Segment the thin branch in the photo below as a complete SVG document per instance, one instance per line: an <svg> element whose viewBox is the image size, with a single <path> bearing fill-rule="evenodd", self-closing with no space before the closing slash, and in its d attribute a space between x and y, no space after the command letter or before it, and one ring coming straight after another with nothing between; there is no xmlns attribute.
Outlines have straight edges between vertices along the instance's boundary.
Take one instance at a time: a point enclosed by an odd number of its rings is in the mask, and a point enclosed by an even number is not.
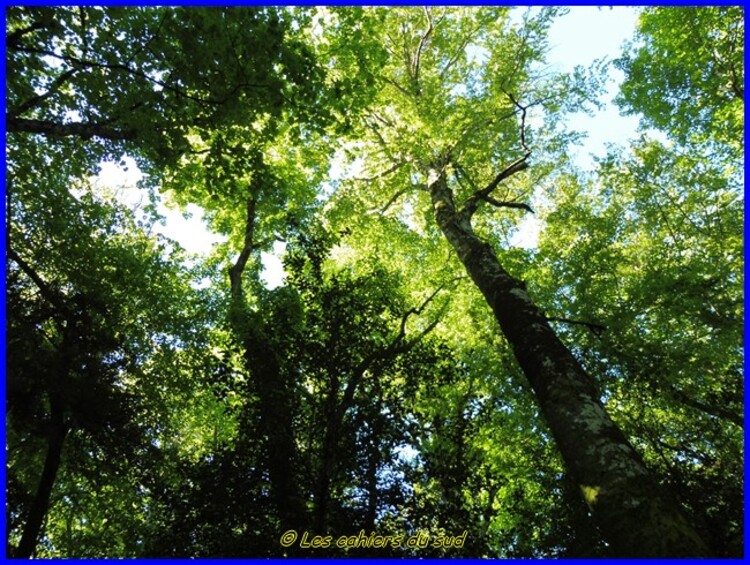
<svg viewBox="0 0 750 565"><path fill-rule="evenodd" d="M521 140L521 144L523 148L527 155L531 153L531 151L526 144L525 139L525 125L526 113L528 106L525 107L519 104L514 97L510 93L506 93L506 94L514 105L522 112L521 117L520 134Z"/></svg>
<svg viewBox="0 0 750 565"><path fill-rule="evenodd" d="M369 177L356 177L351 180L361 182L371 182L385 177L395 172L402 166L407 162L404 160L400 160L392 166L386 170L373 176Z"/></svg>
<svg viewBox="0 0 750 565"><path fill-rule="evenodd" d="M465 51L466 47L473 37L475 33L481 29L481 25L473 29L462 39L460 44L454 55L451 58L443 67L440 72L440 80L444 79L447 72L459 59Z"/></svg>
<svg viewBox="0 0 750 565"><path fill-rule="evenodd" d="M386 212L399 198L407 193L418 189L418 187L409 186L398 191L389 199L387 203L380 208L379 211L382 214Z"/></svg>
<svg viewBox="0 0 750 565"><path fill-rule="evenodd" d="M354 370L350 379L346 386L342 400L338 408L338 422L342 419L345 412L351 404L356 390L365 373L373 363L379 360L389 360L402 353L409 351L421 339L433 330L442 318L437 316L414 340L405 341L406 331L406 324L410 315L420 315L438 293L451 283L465 277L457 277L440 285L419 307L410 309L402 316L399 333L385 349L374 351L360 362Z"/></svg>
<svg viewBox="0 0 750 565"><path fill-rule="evenodd" d="M143 43L139 45L137 49L132 52L126 62L126 66L130 64L136 56L145 50L148 50L153 56L154 52L151 49L151 45L159 36L161 32L163 26L167 18L168 14L166 11L162 16L156 29L149 39Z"/></svg>
<svg viewBox="0 0 750 565"><path fill-rule="evenodd" d="M465 140L468 136L473 134L482 127L490 126L501 121L512 117L516 115L517 109L510 112L499 117L472 121L458 137L457 141L450 147L449 152L450 154L455 156L455 151Z"/></svg>
<svg viewBox="0 0 750 565"><path fill-rule="evenodd" d="M477 193L477 196L481 198L489 195L495 190L499 183L517 173L528 168L528 163L525 162L528 157L528 153L514 162L501 172L483 189Z"/></svg>
<svg viewBox="0 0 750 565"><path fill-rule="evenodd" d="M564 323L572 325L580 325L586 327L597 337L601 337L602 333L607 330L607 326L595 323L574 320L566 318L558 317L546 317L547 321Z"/></svg>
<svg viewBox="0 0 750 565"><path fill-rule="evenodd" d="M381 79L395 87L402 93L407 96L410 97L413 95L396 81L387 77L383 76L380 76Z"/></svg>
<svg viewBox="0 0 750 565"><path fill-rule="evenodd" d="M496 207L501 207L518 209L522 209L527 211L534 214L534 210L528 205L524 203L520 203L512 201L499 201L495 199L490 196L482 196L481 199L491 204Z"/></svg>
<svg viewBox="0 0 750 565"><path fill-rule="evenodd" d="M524 52L526 50L528 41L531 36L531 32L532 26L528 25L529 7L523 17L523 21L522 25L523 33L518 33L517 35L521 36L520 44L517 50L513 68L507 77L515 77L519 70L524 64L526 60Z"/></svg>
<svg viewBox="0 0 750 565"><path fill-rule="evenodd" d="M403 160L398 156L394 156L392 152L392 147L383 137L379 130L375 124L367 124L369 128L375 135L378 139L378 142L388 159L395 164Z"/></svg>
<svg viewBox="0 0 750 565"><path fill-rule="evenodd" d="M50 86L49 91L31 98L8 112L12 116L19 116L30 109L38 106L57 92L68 79L77 72L77 69L70 69L57 77Z"/></svg>
<svg viewBox="0 0 750 565"><path fill-rule="evenodd" d="M380 114L374 112L370 115L384 125L390 127L395 127L395 124L391 121L381 116Z"/></svg>
<svg viewBox="0 0 750 565"><path fill-rule="evenodd" d="M412 74L416 89L419 89L418 83L419 79L420 63L421 55L422 51L434 29L433 22L427 7L423 7L424 12L428 23L428 26L420 39L414 58Z"/></svg>
<svg viewBox="0 0 750 565"><path fill-rule="evenodd" d="M454 282L458 279L453 279L438 286L436 290L418 307L409 309L402 317L399 334L395 341L405 338L406 326L409 316L414 315L420 315L424 310L437 295L440 292L450 283Z"/></svg>
<svg viewBox="0 0 750 565"><path fill-rule="evenodd" d="M401 24L401 30L403 41L402 47L402 51L405 68L407 75L411 75L413 60L410 47L411 47L410 43L411 37L408 30L406 21Z"/></svg>
<svg viewBox="0 0 750 565"><path fill-rule="evenodd" d="M183 98L197 102L201 104L220 106L224 104L235 94L241 89L249 87L258 88L268 88L268 85L251 83L238 84L224 99L204 98L190 95L172 84L164 82L153 77L144 72L132 68L125 64L119 63L111 64L88 60L84 60L73 56L64 56L49 50L20 47L15 50L23 52L33 53L47 56L64 61L75 66L87 68L99 68L117 71L121 71L136 77L141 78L166 90L174 93Z"/></svg>
<svg viewBox="0 0 750 565"><path fill-rule="evenodd" d="M468 183L470 188L473 192L477 192L478 190L475 183L464 169L458 162L454 161L452 164L455 172L455 177L460 186L464 189L462 181L461 183L461 178L464 178Z"/></svg>

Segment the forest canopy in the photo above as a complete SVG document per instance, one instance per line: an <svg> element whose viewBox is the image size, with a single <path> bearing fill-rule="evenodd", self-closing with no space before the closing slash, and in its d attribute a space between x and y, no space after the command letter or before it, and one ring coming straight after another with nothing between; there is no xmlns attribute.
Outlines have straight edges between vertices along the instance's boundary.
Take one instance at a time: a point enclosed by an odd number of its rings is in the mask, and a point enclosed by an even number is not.
<svg viewBox="0 0 750 565"><path fill-rule="evenodd" d="M743 553L743 360L744 13L742 6L639 8L637 29L617 59L563 73L549 65L549 30L566 9L491 7L13 7L6 8L6 555L13 557L740 557ZM623 74L615 102L622 113L638 117L642 128L634 140L612 139L606 155L586 169L570 157L582 134L570 128L570 116L602 105L610 70ZM208 253L194 254L160 231L162 204L202 210L209 231L221 237ZM142 173L135 205L96 177L106 163L135 164ZM284 277L276 287L263 282L263 255L282 248ZM514 245L520 223L532 216L541 227L537 246Z"/></svg>

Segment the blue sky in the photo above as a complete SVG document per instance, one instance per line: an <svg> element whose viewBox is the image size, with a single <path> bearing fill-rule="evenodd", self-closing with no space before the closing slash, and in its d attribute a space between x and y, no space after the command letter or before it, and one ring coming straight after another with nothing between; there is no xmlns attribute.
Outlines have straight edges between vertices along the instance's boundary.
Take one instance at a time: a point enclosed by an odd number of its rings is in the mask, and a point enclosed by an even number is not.
<svg viewBox="0 0 750 565"><path fill-rule="evenodd" d="M593 6L570 7L570 12L552 25L549 37L552 48L549 59L550 63L556 65L563 71L572 71L577 64L588 68L597 59L605 58L612 60L620 56L625 41L632 38L637 22L637 8L629 7L600 8ZM637 116L620 116L617 108L611 103L623 78L621 71L611 68L609 89L603 100L607 105L603 110L590 117L582 113L571 117L569 124L571 128L586 132L588 137L582 148L576 151L578 165L589 169L593 163L589 153L599 156L606 154L606 143L623 144L634 135L638 124Z"/></svg>

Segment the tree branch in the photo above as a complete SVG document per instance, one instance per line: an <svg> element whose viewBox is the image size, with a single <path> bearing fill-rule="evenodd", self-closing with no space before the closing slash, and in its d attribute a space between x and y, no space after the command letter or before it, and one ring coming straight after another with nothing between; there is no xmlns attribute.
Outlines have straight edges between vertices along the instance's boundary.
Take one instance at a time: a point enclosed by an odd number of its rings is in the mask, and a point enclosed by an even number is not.
<svg viewBox="0 0 750 565"><path fill-rule="evenodd" d="M564 323L572 325L580 325L586 327L597 337L601 337L602 333L607 330L607 326L595 323L574 320L566 318L558 317L546 317L547 321Z"/></svg>
<svg viewBox="0 0 750 565"><path fill-rule="evenodd" d="M359 363L355 369L345 389L341 403L338 408L338 422L340 423L346 410L350 406L357 388L365 373L376 360L389 360L400 354L408 351L421 339L433 330L442 318L437 316L414 340L405 341L406 331L406 324L410 315L420 315L429 304L446 285L465 277L457 277L440 285L419 307L410 309L402 316L399 332L397 335L385 349L374 351Z"/></svg>
<svg viewBox="0 0 750 565"><path fill-rule="evenodd" d="M14 48L18 43L21 37L39 29L43 29L47 27L45 24L39 21L36 21L27 27L18 29L6 37L6 48Z"/></svg>
<svg viewBox="0 0 750 565"><path fill-rule="evenodd" d="M434 29L432 18L427 7L423 7L423 8L428 24L427 28L421 37L415 54L412 71L412 75L417 92L419 92L419 87L418 80L419 82L420 60L422 51Z"/></svg>
<svg viewBox="0 0 750 565"><path fill-rule="evenodd" d="M453 279L438 286L436 290L418 307L409 309L403 316L401 322L399 334L393 343L395 343L404 338L406 331L406 326L409 316L414 315L420 315L429 304L448 283L454 282L458 279Z"/></svg>
<svg viewBox="0 0 750 565"><path fill-rule="evenodd" d="M395 80L385 76L380 76L381 79L390 84L396 88L407 97L411 97L413 95Z"/></svg>
<svg viewBox="0 0 750 565"><path fill-rule="evenodd" d="M203 98L191 95L172 84L161 81L137 69L134 69L123 63L102 63L90 60L86 60L71 56L65 56L48 50L22 47L18 47L17 51L33 53L50 57L67 62L75 67L90 68L100 68L124 72L132 76L140 78L159 86L165 90L175 93L182 98L194 101L200 104L209 105L220 106L226 103L228 99L241 89L245 87L262 88L268 88L269 85L248 83L243 84L241 83L237 84L233 90L229 92L224 99L208 98Z"/></svg>
<svg viewBox="0 0 750 565"><path fill-rule="evenodd" d="M251 253L254 249L253 242L256 214L255 212L256 200L252 198L248 198L246 205L247 212L245 233L243 247L235 264L229 270L231 289L231 295L234 300L241 300L242 296L242 275Z"/></svg>
<svg viewBox="0 0 750 565"><path fill-rule="evenodd" d="M7 246L7 256L15 262L21 269L33 282L39 290L42 297L55 307L62 316L66 317L70 315L70 309L63 298L44 281L29 264L18 255L13 249Z"/></svg>
<svg viewBox="0 0 750 565"><path fill-rule="evenodd" d="M396 192L389 200L386 204L381 207L379 211L381 214L386 212L400 197L409 192L418 188L413 186L408 186Z"/></svg>
<svg viewBox="0 0 750 565"><path fill-rule="evenodd" d="M522 209L527 211L533 214L534 210L528 205L524 203L520 203L512 201L499 201L495 199L490 196L482 196L481 199L491 204L496 207L501 207L518 209Z"/></svg>
<svg viewBox="0 0 750 565"><path fill-rule="evenodd" d="M22 132L42 134L47 136L60 137L78 136L85 140L95 137L117 141L134 140L137 135L135 129L125 129L109 128L106 124L96 123L81 123L77 122L62 124L46 120L29 119L21 118L6 114L6 129L11 132Z"/></svg>
<svg viewBox="0 0 750 565"><path fill-rule="evenodd" d="M476 33L481 29L481 25L480 25L469 31L467 35L463 37L458 48L455 53L443 67L440 72L440 80L444 79L447 72L459 59L461 55L465 53L466 47Z"/></svg>
<svg viewBox="0 0 750 565"><path fill-rule="evenodd" d="M528 168L527 159L530 153L527 153L498 174L485 188L477 191L466 200L459 214L471 217L477 209L479 201L487 199L492 191L494 191L500 182L510 177L514 174Z"/></svg>
<svg viewBox="0 0 750 565"><path fill-rule="evenodd" d="M521 140L521 144L527 156L531 153L531 151L526 144L525 139L525 125L526 113L528 106L525 107L520 105L516 100L510 93L506 93L506 94L514 105L522 112L521 116L520 133Z"/></svg>
<svg viewBox="0 0 750 565"><path fill-rule="evenodd" d="M50 86L49 91L31 98L8 112L12 116L19 116L30 109L38 106L48 98L57 92L68 79L77 72L77 69L70 69L57 77Z"/></svg>
<svg viewBox="0 0 750 565"><path fill-rule="evenodd" d="M479 200L484 200L497 205L495 199L487 200L498 184L516 173L528 168L527 158L531 155L531 151L526 143L525 134L526 107L520 105L511 94L506 93L514 105L521 110L520 137L521 144L524 151L524 155L515 161L495 177L484 189L477 191L465 201L460 213L469 218L474 214L478 206ZM518 205L509 207L522 207L528 210L532 210L527 206L521 206Z"/></svg>
<svg viewBox="0 0 750 565"><path fill-rule="evenodd" d="M351 180L361 182L371 182L382 178L397 171L398 169L406 163L406 161L402 159L384 171L373 176L369 177L356 177Z"/></svg>

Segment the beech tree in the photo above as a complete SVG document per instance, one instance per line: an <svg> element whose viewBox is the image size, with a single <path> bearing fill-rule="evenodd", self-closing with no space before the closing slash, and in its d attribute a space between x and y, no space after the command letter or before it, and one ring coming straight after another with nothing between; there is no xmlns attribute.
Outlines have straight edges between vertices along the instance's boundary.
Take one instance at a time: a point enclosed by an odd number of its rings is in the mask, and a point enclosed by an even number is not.
<svg viewBox="0 0 750 565"><path fill-rule="evenodd" d="M389 204L409 192L413 208L423 208L428 195L434 221L486 301L529 382L562 455L613 552L622 555L705 555L707 548L669 493L660 488L639 454L607 414L594 380L552 330L548 316L533 302L523 281L509 273L502 265L490 234L477 233L472 222L481 207L532 211L522 200L524 187L511 184L514 176L529 168L535 146L545 143L544 135L554 136L555 107L564 96L570 104L576 87L563 77L550 79L534 72L534 64L543 60L544 32L554 12L546 11L515 29L507 20L507 11L433 11L426 8L423 12L390 10L382 25L384 45L391 57L380 73L382 104L371 108L364 132L373 161L387 174L402 167L411 172L407 186L402 176L391 176L381 182L382 202ZM553 120L537 138L526 123L532 106L548 104L545 119ZM468 44L487 58L482 68L466 56ZM504 197L495 197L504 180Z"/></svg>

